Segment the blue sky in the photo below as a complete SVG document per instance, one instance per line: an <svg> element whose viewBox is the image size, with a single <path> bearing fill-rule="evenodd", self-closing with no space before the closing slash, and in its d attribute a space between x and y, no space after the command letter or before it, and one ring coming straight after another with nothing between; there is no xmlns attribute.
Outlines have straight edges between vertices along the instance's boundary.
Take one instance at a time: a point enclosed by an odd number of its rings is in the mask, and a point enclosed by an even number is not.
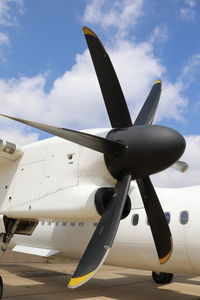
<svg viewBox="0 0 200 300"><path fill-rule="evenodd" d="M163 79L163 91L156 117L157 123L172 127L183 133L188 141L187 151L184 157L191 165L191 171L184 178L183 183L198 184L196 177L200 174L200 123L199 119L200 109L200 41L199 37L200 19L200 0L169 0L165 1L153 0L149 1L145 0L44 0L40 1L28 0L0 0L0 90L1 112L20 117L68 128L79 129L98 127L110 127L97 81L81 28L86 25L92 28L99 36L105 45L109 53L117 72L133 118L135 118L145 99L155 79ZM27 144L47 136L39 132L13 122L0 119L0 134L2 138L9 139L19 144ZM154 179L160 184L167 179L168 172L161 176ZM172 173L171 177L177 177L177 173Z"/></svg>

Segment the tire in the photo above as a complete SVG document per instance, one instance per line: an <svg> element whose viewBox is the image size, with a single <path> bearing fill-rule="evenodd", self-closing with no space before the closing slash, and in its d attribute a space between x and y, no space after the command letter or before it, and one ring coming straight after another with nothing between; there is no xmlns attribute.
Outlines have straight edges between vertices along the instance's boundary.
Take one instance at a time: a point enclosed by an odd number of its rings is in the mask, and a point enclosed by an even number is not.
<svg viewBox="0 0 200 300"><path fill-rule="evenodd" d="M170 283L173 279L174 275L171 273L157 273L153 271L152 273L152 277L155 283L160 284L166 284Z"/></svg>

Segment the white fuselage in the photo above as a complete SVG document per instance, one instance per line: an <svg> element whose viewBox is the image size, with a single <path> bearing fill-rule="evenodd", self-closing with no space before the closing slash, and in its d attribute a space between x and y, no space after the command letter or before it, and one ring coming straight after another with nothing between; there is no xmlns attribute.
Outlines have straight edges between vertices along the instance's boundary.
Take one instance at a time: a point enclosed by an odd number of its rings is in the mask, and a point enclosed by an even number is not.
<svg viewBox="0 0 200 300"><path fill-rule="evenodd" d="M59 256L80 259L88 243L95 228L94 223L100 220L94 204L94 194L99 187L115 186L115 181L109 174L105 165L103 155L59 138L52 138L24 147L24 155L15 162L3 164L0 171L1 214L11 218L32 219L38 219L39 223L31 236L15 235L12 242L16 245L57 250ZM200 239L198 234L200 230L200 205L199 201L200 195L200 186L184 188L156 188L157 193L164 211L170 213L170 227L173 239L173 254L166 264L160 266L157 256L153 240L139 192L134 182L130 186L129 194L132 204L132 209L128 217L121 221L114 244L107 258L106 263L119 266L173 273L194 274L200 275ZM188 221L182 225L179 218L184 210L188 213ZM134 226L131 220L136 213L139 217L138 224ZM105 136L107 131L100 130L91 133Z"/></svg>
<svg viewBox="0 0 200 300"><path fill-rule="evenodd" d="M160 266L157 256L153 240L146 216L137 188L133 187L131 194L132 206L131 212L127 218L121 221L115 241L106 261L107 264L133 268L183 274L193 274L200 275L200 239L198 234L200 231L200 206L199 202L200 186L180 189L168 189L160 188L156 189L164 211L170 213L170 227L173 239L173 254L166 264ZM82 255L88 243L95 228L95 223L83 222L69 222L40 222L32 236L16 236L14 240L16 244L60 250L59 256L79 259ZM184 225L180 223L180 215L182 211L188 211L189 217L187 224ZM133 227L132 218L135 214L139 214L139 220L137 225Z"/></svg>

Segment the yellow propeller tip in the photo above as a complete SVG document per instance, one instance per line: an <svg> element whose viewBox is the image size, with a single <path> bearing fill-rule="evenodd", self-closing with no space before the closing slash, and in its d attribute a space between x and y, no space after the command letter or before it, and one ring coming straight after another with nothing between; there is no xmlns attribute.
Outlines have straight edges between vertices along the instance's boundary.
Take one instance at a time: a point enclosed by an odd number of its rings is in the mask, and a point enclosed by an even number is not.
<svg viewBox="0 0 200 300"><path fill-rule="evenodd" d="M83 276L79 277L71 278L68 284L68 288L71 288L72 289L77 287L81 285L87 281L92 277L95 272L93 272L95 271L91 272Z"/></svg>
<svg viewBox="0 0 200 300"><path fill-rule="evenodd" d="M83 29L83 33L86 35L93 35L91 36L97 37L95 33L89 28L84 26Z"/></svg>
<svg viewBox="0 0 200 300"><path fill-rule="evenodd" d="M157 80L156 81L155 80L153 84L155 84L153 85L160 83L161 85L162 81L161 80Z"/></svg>
<svg viewBox="0 0 200 300"><path fill-rule="evenodd" d="M164 264L168 261L172 254L172 248L169 253L164 257L159 259L160 264Z"/></svg>

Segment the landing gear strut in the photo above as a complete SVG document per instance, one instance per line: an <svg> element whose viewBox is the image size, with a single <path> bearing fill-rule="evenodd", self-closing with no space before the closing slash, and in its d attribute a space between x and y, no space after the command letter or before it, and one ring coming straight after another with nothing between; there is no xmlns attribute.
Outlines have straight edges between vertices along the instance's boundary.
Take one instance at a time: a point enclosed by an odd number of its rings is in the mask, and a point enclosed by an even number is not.
<svg viewBox="0 0 200 300"><path fill-rule="evenodd" d="M170 283L173 279L173 276L175 276L171 273L157 273L153 271L152 273L152 277L155 283L156 282L158 284L166 284Z"/></svg>
<svg viewBox="0 0 200 300"><path fill-rule="evenodd" d="M2 299L3 291L3 281L1 275L0 277L0 299Z"/></svg>

